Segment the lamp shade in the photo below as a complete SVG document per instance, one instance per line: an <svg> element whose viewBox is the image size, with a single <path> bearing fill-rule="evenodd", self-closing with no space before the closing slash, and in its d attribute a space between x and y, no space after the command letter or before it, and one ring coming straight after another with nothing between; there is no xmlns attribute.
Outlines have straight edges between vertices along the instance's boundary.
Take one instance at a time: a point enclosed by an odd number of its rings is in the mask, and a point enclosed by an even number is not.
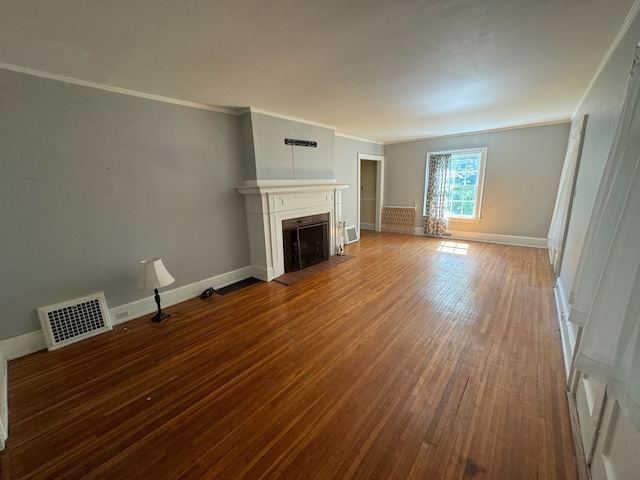
<svg viewBox="0 0 640 480"><path fill-rule="evenodd" d="M169 274L160 258L154 258L141 261L140 264L140 271L137 285L137 289L155 289L169 285L176 280Z"/></svg>

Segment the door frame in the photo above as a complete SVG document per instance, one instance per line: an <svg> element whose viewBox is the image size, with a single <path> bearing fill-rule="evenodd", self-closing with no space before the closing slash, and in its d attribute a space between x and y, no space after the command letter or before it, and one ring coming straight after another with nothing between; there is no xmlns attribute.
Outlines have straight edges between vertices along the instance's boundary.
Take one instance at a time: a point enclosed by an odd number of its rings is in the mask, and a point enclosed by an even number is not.
<svg viewBox="0 0 640 480"><path fill-rule="evenodd" d="M559 250L552 261L552 267L556 278L559 277L565 250L567 237L572 210L578 174L580 165L584 142L585 132L587 124L588 115L584 115L570 134L570 138L569 142L576 142L575 159L566 159L575 163L573 175L570 185L570 192L568 204L566 207L566 216L562 235L561 244ZM569 151L571 144L567 150ZM561 184L558 188L562 188Z"/></svg>
<svg viewBox="0 0 640 480"><path fill-rule="evenodd" d="M381 216L383 203L384 181L384 155L362 153L358 153L357 176L357 223L356 227L360 237L360 218L361 196L361 162L364 160L373 161L377 162L376 167L376 198L375 207L376 211L375 216L374 230L377 232L381 232Z"/></svg>

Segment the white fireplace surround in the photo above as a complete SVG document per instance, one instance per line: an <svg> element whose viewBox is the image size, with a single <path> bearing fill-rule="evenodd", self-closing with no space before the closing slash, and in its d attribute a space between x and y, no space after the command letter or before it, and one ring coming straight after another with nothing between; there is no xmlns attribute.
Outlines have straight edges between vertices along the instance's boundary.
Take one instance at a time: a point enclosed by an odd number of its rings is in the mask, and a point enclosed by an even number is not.
<svg viewBox="0 0 640 480"><path fill-rule="evenodd" d="M282 232L282 222L289 219L325 213L329 213L329 254L334 255L337 251L337 245L343 243L340 234L339 224L342 220L342 190L348 188L349 184L341 184L325 180L280 180L276 181L246 181L244 186L236 187L239 192L244 195L251 256L252 276L265 281L270 281L284 273L284 252Z"/></svg>

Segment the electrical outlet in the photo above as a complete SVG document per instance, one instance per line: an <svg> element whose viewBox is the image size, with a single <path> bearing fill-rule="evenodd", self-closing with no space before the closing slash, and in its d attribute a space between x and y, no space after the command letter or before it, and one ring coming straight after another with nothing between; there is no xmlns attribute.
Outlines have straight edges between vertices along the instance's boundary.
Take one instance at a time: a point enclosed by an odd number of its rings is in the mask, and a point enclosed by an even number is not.
<svg viewBox="0 0 640 480"><path fill-rule="evenodd" d="M116 319L121 319L129 316L130 314L128 310L126 311L120 312L116 314Z"/></svg>

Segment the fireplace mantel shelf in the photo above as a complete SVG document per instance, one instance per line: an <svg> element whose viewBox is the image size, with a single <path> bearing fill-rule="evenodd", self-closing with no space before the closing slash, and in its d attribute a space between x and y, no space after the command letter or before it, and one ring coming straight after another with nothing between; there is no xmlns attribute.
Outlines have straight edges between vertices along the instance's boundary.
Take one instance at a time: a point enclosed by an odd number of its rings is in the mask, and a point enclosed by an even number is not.
<svg viewBox="0 0 640 480"><path fill-rule="evenodd" d="M250 243L250 250L253 276L262 280L269 281L284 273L284 267L282 222L294 218L325 213L329 215L329 227L330 255L335 254L343 243L340 226L342 219L342 190L350 186L347 184L324 180L311 180L277 181L250 181L235 189L245 197L245 205Z"/></svg>
<svg viewBox="0 0 640 480"><path fill-rule="evenodd" d="M303 183L299 184L295 183L289 184L260 184L256 185L248 184L236 187L239 193L244 194L259 194L309 192L313 192L333 190L341 190L349 187L349 184L339 183Z"/></svg>

